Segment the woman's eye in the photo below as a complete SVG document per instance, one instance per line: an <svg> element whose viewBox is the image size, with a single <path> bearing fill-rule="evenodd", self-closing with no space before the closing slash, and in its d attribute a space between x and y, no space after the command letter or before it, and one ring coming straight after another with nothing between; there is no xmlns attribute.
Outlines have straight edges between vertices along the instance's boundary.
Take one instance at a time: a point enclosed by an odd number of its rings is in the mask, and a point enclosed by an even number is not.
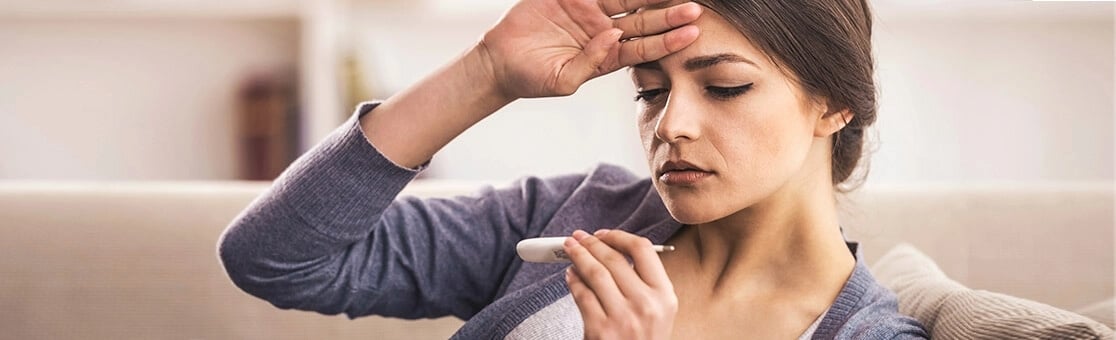
<svg viewBox="0 0 1116 340"><path fill-rule="evenodd" d="M709 86L705 89L713 96L719 99L730 99L738 96L745 93L752 87L751 83L740 86L732 87L725 87Z"/></svg>
<svg viewBox="0 0 1116 340"><path fill-rule="evenodd" d="M652 102L654 101L667 91L666 89L650 89L652 90L638 91L634 99L635 101Z"/></svg>

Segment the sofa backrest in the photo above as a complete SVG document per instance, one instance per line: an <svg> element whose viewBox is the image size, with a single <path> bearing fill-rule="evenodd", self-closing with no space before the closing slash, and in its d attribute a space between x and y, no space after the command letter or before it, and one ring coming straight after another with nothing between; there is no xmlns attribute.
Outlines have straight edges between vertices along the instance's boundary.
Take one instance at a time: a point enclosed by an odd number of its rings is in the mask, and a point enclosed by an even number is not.
<svg viewBox="0 0 1116 340"><path fill-rule="evenodd" d="M1073 184L1038 184L959 186L914 186L871 189L851 194L842 206L842 218L848 237L862 242L867 260L872 263L897 243L908 242L932 257L948 276L972 288L998 292L1034 300L1072 311L1114 296L1114 207L1112 183L1078 183Z"/></svg>
<svg viewBox="0 0 1116 340"><path fill-rule="evenodd" d="M270 185L266 182L88 183L42 183L0 182L0 299L0 326L5 338L185 338L208 339L254 338L283 339L330 338L429 339L447 338L462 322L454 319L403 321L373 317L349 320L344 317L278 309L233 287L219 264L215 248L220 233L235 216ZM851 195L842 202L842 223L849 237L861 241L869 264L896 242L909 241L937 260L947 274L971 287L999 291L1069 309L1113 295L1113 194L1109 184L997 188L938 188L868 189ZM449 196L474 192L477 183L416 181L404 193L422 196Z"/></svg>
<svg viewBox="0 0 1116 340"><path fill-rule="evenodd" d="M325 316L308 312L279 310L264 301L245 294L232 285L220 265L216 253L217 238L226 226L251 200L267 188L268 183L218 183L0 184L0 247L0 337L14 339L236 339L446 339L462 323L455 319L409 322L374 317L349 320L342 316Z"/></svg>

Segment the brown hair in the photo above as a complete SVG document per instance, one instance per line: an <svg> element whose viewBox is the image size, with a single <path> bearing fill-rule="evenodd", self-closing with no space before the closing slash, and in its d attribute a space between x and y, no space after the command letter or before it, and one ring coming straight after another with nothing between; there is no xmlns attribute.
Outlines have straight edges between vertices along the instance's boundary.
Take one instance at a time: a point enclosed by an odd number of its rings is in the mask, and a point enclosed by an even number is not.
<svg viewBox="0 0 1116 340"><path fill-rule="evenodd" d="M803 90L815 98L825 98L831 114L847 108L854 117L831 138L833 149L831 175L835 186L844 182L852 175L863 153L865 129L875 122L877 107L873 57L871 46L872 13L866 0L694 0L698 3L716 12L733 25L785 72L789 70Z"/></svg>

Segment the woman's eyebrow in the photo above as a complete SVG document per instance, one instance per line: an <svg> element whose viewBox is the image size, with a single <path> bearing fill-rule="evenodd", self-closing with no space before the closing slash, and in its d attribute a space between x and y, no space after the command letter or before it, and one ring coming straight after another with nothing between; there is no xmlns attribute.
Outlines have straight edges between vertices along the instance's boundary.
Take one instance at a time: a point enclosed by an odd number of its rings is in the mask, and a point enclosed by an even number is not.
<svg viewBox="0 0 1116 340"><path fill-rule="evenodd" d="M651 70L662 71L662 67L657 60L655 61L651 61L632 65L632 68L641 69L646 69Z"/></svg>
<svg viewBox="0 0 1116 340"><path fill-rule="evenodd" d="M758 69L760 68L756 63L740 55L728 53L718 54L694 57L684 62L684 70L691 72L707 68L724 63L747 63ZM662 71L662 67L657 60L638 64L631 66L634 68Z"/></svg>
<svg viewBox="0 0 1116 340"><path fill-rule="evenodd" d="M750 60L742 56L729 53L694 57L688 60L684 64L684 69L691 72L710 67L723 63L747 63L758 69L760 67Z"/></svg>

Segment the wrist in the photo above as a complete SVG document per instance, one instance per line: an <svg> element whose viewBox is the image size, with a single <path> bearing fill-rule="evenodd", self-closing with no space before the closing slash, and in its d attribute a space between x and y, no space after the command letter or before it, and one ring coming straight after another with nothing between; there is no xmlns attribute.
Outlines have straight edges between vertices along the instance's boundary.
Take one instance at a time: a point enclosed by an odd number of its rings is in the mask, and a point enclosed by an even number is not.
<svg viewBox="0 0 1116 340"><path fill-rule="evenodd" d="M462 64L465 68L465 72L474 80L474 84L478 85L484 96L491 99L501 107L519 98L509 93L504 87L502 82L497 79L500 79L497 64L489 48L485 41L481 40L467 52L463 58Z"/></svg>

